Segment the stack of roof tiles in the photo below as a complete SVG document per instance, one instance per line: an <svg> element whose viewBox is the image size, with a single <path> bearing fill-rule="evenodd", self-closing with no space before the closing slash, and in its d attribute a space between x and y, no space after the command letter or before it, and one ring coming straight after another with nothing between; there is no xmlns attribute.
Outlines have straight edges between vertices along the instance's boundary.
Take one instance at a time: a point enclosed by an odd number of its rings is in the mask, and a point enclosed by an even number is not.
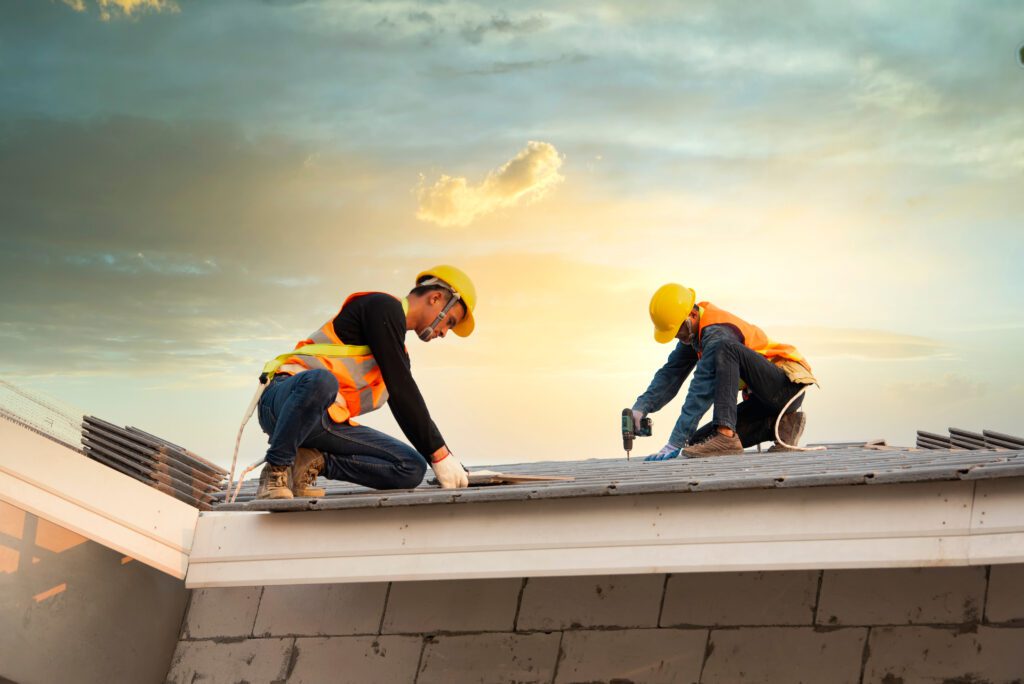
<svg viewBox="0 0 1024 684"><path fill-rule="evenodd" d="M179 446L133 427L123 428L92 416L84 416L82 426L82 441L84 454L90 458L201 510L210 510L214 497L225 485L226 471Z"/></svg>
<svg viewBox="0 0 1024 684"><path fill-rule="evenodd" d="M926 449L956 449L979 450L1002 449L1017 450L1024 449L1024 438L1009 435L989 430L984 430L980 433L973 432L957 428L950 427L946 436L921 430L917 432L916 447Z"/></svg>

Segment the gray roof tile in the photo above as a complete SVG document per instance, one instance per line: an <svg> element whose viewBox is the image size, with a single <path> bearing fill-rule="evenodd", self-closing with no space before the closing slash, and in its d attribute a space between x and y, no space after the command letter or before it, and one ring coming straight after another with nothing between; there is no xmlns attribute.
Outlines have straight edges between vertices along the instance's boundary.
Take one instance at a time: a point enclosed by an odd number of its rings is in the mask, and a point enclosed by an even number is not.
<svg viewBox="0 0 1024 684"><path fill-rule="evenodd" d="M575 461L551 461L490 466L486 469L508 473L575 477L575 481L475 487L463 490L442 490L426 482L414 490L375 491L347 483L322 479L317 483L328 491L323 499L254 500L256 481L245 482L237 503L215 505L216 510L285 511L451 504L647 494L846 485L868 485L913 482L1024 476L1024 449L919 449L857 446L847 444L830 447L825 451L773 453L746 452L742 455L654 462L620 459L594 459Z"/></svg>

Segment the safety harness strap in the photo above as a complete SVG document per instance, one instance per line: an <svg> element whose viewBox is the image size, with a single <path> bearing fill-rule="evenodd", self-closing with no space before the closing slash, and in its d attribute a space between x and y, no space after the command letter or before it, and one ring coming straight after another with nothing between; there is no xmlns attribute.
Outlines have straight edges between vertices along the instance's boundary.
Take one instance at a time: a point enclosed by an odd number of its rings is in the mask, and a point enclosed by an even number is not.
<svg viewBox="0 0 1024 684"><path fill-rule="evenodd" d="M263 369L261 377L269 380L288 359L297 356L315 356L335 358L372 355L370 347L365 345L343 345L327 343L316 343L305 345L288 353L282 354L267 362Z"/></svg>

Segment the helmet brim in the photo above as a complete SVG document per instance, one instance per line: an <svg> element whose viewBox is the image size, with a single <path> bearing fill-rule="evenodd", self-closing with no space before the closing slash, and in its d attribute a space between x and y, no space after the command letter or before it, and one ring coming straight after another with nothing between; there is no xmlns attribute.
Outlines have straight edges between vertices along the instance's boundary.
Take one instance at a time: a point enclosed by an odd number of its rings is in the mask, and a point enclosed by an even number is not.
<svg viewBox="0 0 1024 684"><path fill-rule="evenodd" d="M654 332L654 338L659 343L664 344L669 342L675 338L678 331L671 331L661 330L656 328Z"/></svg>
<svg viewBox="0 0 1024 684"><path fill-rule="evenodd" d="M475 330L475 320L471 311L470 311L465 307L466 314L464 318L455 326L451 329L455 334L461 337L468 337Z"/></svg>

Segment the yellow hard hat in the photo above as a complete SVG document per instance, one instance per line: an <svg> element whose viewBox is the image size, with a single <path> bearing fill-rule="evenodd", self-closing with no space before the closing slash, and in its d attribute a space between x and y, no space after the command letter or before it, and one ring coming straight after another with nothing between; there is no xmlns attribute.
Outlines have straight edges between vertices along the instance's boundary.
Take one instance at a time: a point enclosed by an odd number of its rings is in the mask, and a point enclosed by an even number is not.
<svg viewBox="0 0 1024 684"><path fill-rule="evenodd" d="M465 272L456 267L448 265L440 265L419 273L416 277L416 286L424 284L422 281L432 278L436 278L451 288L465 305L467 315L451 330L456 334L462 337L468 337L475 329L474 312L477 297L474 284Z"/></svg>
<svg viewBox="0 0 1024 684"><path fill-rule="evenodd" d="M682 323L688 317L692 310L696 299L694 290L676 283L670 283L662 286L655 292L650 301L649 313L655 328L654 333L655 340L660 343L666 343L675 338Z"/></svg>

